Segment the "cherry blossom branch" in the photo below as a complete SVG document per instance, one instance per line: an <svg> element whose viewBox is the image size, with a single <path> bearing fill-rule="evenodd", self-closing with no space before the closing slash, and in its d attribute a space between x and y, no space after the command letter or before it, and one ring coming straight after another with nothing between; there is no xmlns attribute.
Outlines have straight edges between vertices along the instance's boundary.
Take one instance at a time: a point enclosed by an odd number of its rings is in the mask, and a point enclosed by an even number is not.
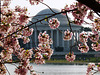
<svg viewBox="0 0 100 75"><path fill-rule="evenodd" d="M73 32L71 25L71 23L67 14L66 12L66 15L68 22L71 32ZM76 37L73 33L73 37L74 36L77 43L77 47L78 46L78 42ZM70 54L72 49L75 45L72 45L74 46L70 46Z"/></svg>
<svg viewBox="0 0 100 75"><path fill-rule="evenodd" d="M93 73L93 75L97 73L98 71L97 69L97 71Z"/></svg>
<svg viewBox="0 0 100 75"><path fill-rule="evenodd" d="M5 40L3 39L6 38L13 35L14 34L18 32L23 30L24 29L33 25L44 20L52 17L56 15L60 15L58 14L69 12L77 10L78 9L72 9L72 10L60 11L62 12L55 13L49 16L39 20L35 22L32 22L32 23L28 25L23 27L15 32L12 33L1 39L0 40L1 41Z"/></svg>
<svg viewBox="0 0 100 75"><path fill-rule="evenodd" d="M88 22L84 20L84 23L82 24L87 24L91 26L93 26L93 24L92 23L88 23ZM94 22L93 19L92 21Z"/></svg>
<svg viewBox="0 0 100 75"><path fill-rule="evenodd" d="M31 72L43 73L42 74L45 72L40 72L35 70L31 70Z"/></svg>
<svg viewBox="0 0 100 75"><path fill-rule="evenodd" d="M44 3L39 1L41 3L48 7L53 13L55 13L48 5Z"/></svg>
<svg viewBox="0 0 100 75"><path fill-rule="evenodd" d="M12 63L10 64L13 65L17 67L18 66Z"/></svg>
<svg viewBox="0 0 100 75"><path fill-rule="evenodd" d="M30 18L33 18L39 16L51 15L53 14L39 14L41 15L30 16Z"/></svg>
<svg viewBox="0 0 100 75"><path fill-rule="evenodd" d="M67 21L68 19L68 24L70 28L71 32L73 32L70 22L69 18L66 12Z"/></svg>
<svg viewBox="0 0 100 75"><path fill-rule="evenodd" d="M37 47L36 44L36 42L34 42L32 36L31 37L32 41L35 45L35 47Z"/></svg>
<svg viewBox="0 0 100 75"><path fill-rule="evenodd" d="M96 13L100 18L100 14L96 12Z"/></svg>
<svg viewBox="0 0 100 75"><path fill-rule="evenodd" d="M37 27L35 23L36 32L37 31ZM34 22L30 21L28 21L32 23ZM37 20L38 20L38 19L37 18Z"/></svg>
<svg viewBox="0 0 100 75"><path fill-rule="evenodd" d="M95 72L94 71L93 75L97 73L98 71L99 73L99 71L93 68L93 69Z"/></svg>
<svg viewBox="0 0 100 75"><path fill-rule="evenodd" d="M47 20L48 24L47 24L40 22L42 24L48 26L49 22ZM57 29L59 32L63 33L58 27Z"/></svg>
<svg viewBox="0 0 100 75"><path fill-rule="evenodd" d="M4 65L9 75L11 75L7 68L5 64Z"/></svg>
<svg viewBox="0 0 100 75"><path fill-rule="evenodd" d="M100 5L97 1L96 3L96 0L76 0L79 2L86 5L87 6L96 12L99 12L100 14Z"/></svg>

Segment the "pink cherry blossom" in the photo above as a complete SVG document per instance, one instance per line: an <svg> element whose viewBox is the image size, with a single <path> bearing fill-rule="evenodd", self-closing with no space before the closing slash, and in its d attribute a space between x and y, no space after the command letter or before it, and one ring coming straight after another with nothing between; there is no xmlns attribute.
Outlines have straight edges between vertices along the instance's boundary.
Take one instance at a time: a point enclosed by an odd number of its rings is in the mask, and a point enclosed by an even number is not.
<svg viewBox="0 0 100 75"><path fill-rule="evenodd" d="M17 66L19 67L15 69L15 73L18 75L27 75L28 69L26 69L26 68L22 66Z"/></svg>
<svg viewBox="0 0 100 75"><path fill-rule="evenodd" d="M10 48L14 47L19 44L18 39L14 37L10 36L4 39L4 45L6 48L10 47Z"/></svg>
<svg viewBox="0 0 100 75"><path fill-rule="evenodd" d="M46 58L49 59L50 59L50 58L53 53L53 49L50 48L50 44L52 44L52 39L48 37L50 36L47 34L46 35L46 31L43 32L45 33L39 33L38 40L39 38L39 43L37 49L40 53L41 51L41 54L45 55L46 53ZM42 55L42 57L43 57L43 56Z"/></svg>
<svg viewBox="0 0 100 75"><path fill-rule="evenodd" d="M64 38L62 39L67 40L71 40L73 35L74 34L67 29L68 30L64 32Z"/></svg>
<svg viewBox="0 0 100 75"><path fill-rule="evenodd" d="M32 35L33 31L33 28L29 29L30 28L25 28L23 31L23 36L28 36Z"/></svg>
<svg viewBox="0 0 100 75"><path fill-rule="evenodd" d="M86 32L83 32L79 34L79 40L82 42L87 42L88 38L88 36Z"/></svg>
<svg viewBox="0 0 100 75"><path fill-rule="evenodd" d="M23 37L23 43L25 44L31 41L30 40L28 37L27 37Z"/></svg>
<svg viewBox="0 0 100 75"><path fill-rule="evenodd" d="M92 43L91 45L92 47L91 48L96 51L100 51L100 43L96 42L97 43Z"/></svg>
<svg viewBox="0 0 100 75"><path fill-rule="evenodd" d="M83 53L87 53L89 50L89 48L87 44L85 42L83 45L79 44L78 49L79 50Z"/></svg>
<svg viewBox="0 0 100 75"><path fill-rule="evenodd" d="M93 75L93 73L91 72L94 68L95 67L95 63L89 63L87 68L87 72L86 75Z"/></svg>
<svg viewBox="0 0 100 75"><path fill-rule="evenodd" d="M44 33L42 33L40 32L38 37L39 41L39 42L44 43L50 42L49 41L49 35L45 33L47 32L45 30Z"/></svg>
<svg viewBox="0 0 100 75"><path fill-rule="evenodd" d="M35 59L34 63L39 64L45 64L45 60L43 59Z"/></svg>
<svg viewBox="0 0 100 75"><path fill-rule="evenodd" d="M44 44L40 43L37 48L37 49L43 54L44 58L49 59L50 59L50 58L53 53L53 49L51 49L49 44Z"/></svg>
<svg viewBox="0 0 100 75"><path fill-rule="evenodd" d="M71 53L70 53L66 55L65 54L65 59L70 62L74 61L76 56L76 54L75 56L73 52Z"/></svg>
<svg viewBox="0 0 100 75"><path fill-rule="evenodd" d="M53 49L49 48L48 48L46 49L44 54L46 54L46 58L48 58L48 61L53 53Z"/></svg>
<svg viewBox="0 0 100 75"><path fill-rule="evenodd" d="M100 24L98 24L93 27L98 31L100 31Z"/></svg>
<svg viewBox="0 0 100 75"><path fill-rule="evenodd" d="M29 1L31 5L38 4L40 3L38 2L43 2L43 0L29 0Z"/></svg>
<svg viewBox="0 0 100 75"><path fill-rule="evenodd" d="M42 49L50 48L50 45L48 44L43 44L39 43L38 46L41 50Z"/></svg>
<svg viewBox="0 0 100 75"><path fill-rule="evenodd" d="M17 14L11 9L7 7L3 6L2 8L1 6L1 14L2 12L1 17L1 21L4 25L4 22L6 25L6 23L10 25L10 24L15 22L17 17Z"/></svg>
<svg viewBox="0 0 100 75"><path fill-rule="evenodd" d="M32 54L33 54L32 50L23 50L21 53L21 58L24 60L32 58Z"/></svg>
<svg viewBox="0 0 100 75"><path fill-rule="evenodd" d="M33 61L37 64L44 64L45 63L45 59L44 61L43 57L40 52L36 52L38 53L35 53L34 58L35 56L35 61Z"/></svg>
<svg viewBox="0 0 100 75"><path fill-rule="evenodd" d="M9 49L5 50L2 50L1 54L1 58L5 61L13 60L12 59L12 53L13 53L12 49L7 48Z"/></svg>
<svg viewBox="0 0 100 75"><path fill-rule="evenodd" d="M4 0L3 5L4 6L8 6L10 4L11 0Z"/></svg>
<svg viewBox="0 0 100 75"><path fill-rule="evenodd" d="M93 25L92 32L92 33L97 34L98 34L98 30L93 27L96 27L92 24Z"/></svg>
<svg viewBox="0 0 100 75"><path fill-rule="evenodd" d="M0 32L5 33L7 33L9 30L11 26L11 25L7 23L3 23L1 24L0 25Z"/></svg>
<svg viewBox="0 0 100 75"><path fill-rule="evenodd" d="M29 17L24 13L23 15L22 13L18 15L21 16L17 19L19 19L19 24L24 25L28 23L28 21Z"/></svg>
<svg viewBox="0 0 100 75"><path fill-rule="evenodd" d="M100 31L100 18L97 18L93 21L95 22L91 25L93 25L93 29L97 30L95 31Z"/></svg>
<svg viewBox="0 0 100 75"><path fill-rule="evenodd" d="M74 21L73 22L78 25L81 25L84 21L83 20L74 18Z"/></svg>
<svg viewBox="0 0 100 75"><path fill-rule="evenodd" d="M99 40L99 36L97 32L97 34L94 33L90 33L89 38L92 42L97 42Z"/></svg>
<svg viewBox="0 0 100 75"><path fill-rule="evenodd" d="M49 20L49 25L51 29L55 29L59 27L60 23L57 18L53 18Z"/></svg>
<svg viewBox="0 0 100 75"><path fill-rule="evenodd" d="M93 12L94 11L90 11L88 14L87 18L92 19L93 19L93 15L94 17Z"/></svg>
<svg viewBox="0 0 100 75"><path fill-rule="evenodd" d="M26 14L28 9L24 7L24 8L19 7L21 6L15 6L15 11L18 12L25 13Z"/></svg>
<svg viewBox="0 0 100 75"><path fill-rule="evenodd" d="M49 44L53 44L53 41L51 37L49 40Z"/></svg>
<svg viewBox="0 0 100 75"><path fill-rule="evenodd" d="M78 2L76 2L76 4L71 5L70 8L72 9L76 9L77 7L77 10L73 11L72 14L74 17L74 23L79 24L77 25L81 25L84 21L83 21L85 16L87 13L88 7L83 4L82 4Z"/></svg>
<svg viewBox="0 0 100 75"><path fill-rule="evenodd" d="M70 6L69 8L67 4L64 8L65 9L60 10L63 12L65 12L67 9L67 11L70 10ZM66 15L66 13L61 13L64 15Z"/></svg>
<svg viewBox="0 0 100 75"><path fill-rule="evenodd" d="M7 72L5 67L4 64L3 65L0 61L0 75L6 75L6 71Z"/></svg>
<svg viewBox="0 0 100 75"><path fill-rule="evenodd" d="M23 43L25 44L29 42L30 41L29 36L32 35L33 31L33 29L28 27L26 28L23 27L27 26L28 21L29 23L29 18L30 18L27 14L27 8L21 8L20 6L16 6L15 9L11 9L9 6L9 5L11 2L11 0L1 0L2 2L0 15L1 19L0 26L0 46L3 49L0 54L0 75L6 75L6 70L5 63L2 63L2 61L5 62L12 60L12 53L20 60L19 65L20 66L16 67L15 72L17 75L26 75L29 69L32 75L36 75L36 74L33 69L33 68L30 64L30 57L31 59L34 52L34 58L35 58L34 62L37 64L43 64L45 63L45 59L50 59L50 58L53 53L53 48L52 50L51 45L53 42L49 35L45 32L47 31L39 33L38 40L39 40L38 47L36 47L36 49L32 50L34 49L25 50L25 49L20 47L19 40L18 40L19 38L23 39ZM72 4L69 8L67 4L64 8L63 10L62 8L62 12L56 13L54 13L55 15L63 12L68 11L75 9L74 11L71 11L73 16L74 16L74 20L73 22L79 25L80 25L84 22L84 18L86 17L90 19L93 19L94 23L93 22L92 34L89 35L89 37L92 42L96 42L92 44L92 49L96 50L94 51L99 51L100 49L100 44L96 41L99 41L99 36L98 32L100 31L100 18L95 17L97 18L94 19L94 18L92 10L90 9L85 5L78 2L74 3L76 4ZM88 53L86 52L90 49L89 48L86 43L88 38L87 34L85 33L81 33L80 36L80 41L84 43L82 45L80 44L78 48L82 53ZM59 27L60 23L57 18L53 18L49 20L49 25L51 29L55 29ZM72 38L73 33L68 30L64 32L64 40L71 40ZM91 74L92 75L94 73L90 72L94 69L95 65L94 63L89 63L87 70L87 75ZM67 60L71 62L74 61L76 56L75 56L73 52L68 54L65 57ZM30 3L32 5L41 3L45 5L45 4L41 2L43 2L43 0L28 0ZM100 71L100 63L98 63L97 70ZM86 16L88 8L90 10L91 10L88 14L88 16ZM37 22L34 23L40 22L37 18ZM28 25L31 26L31 25L32 24ZM99 0L95 0L97 1ZM63 14L65 14L64 12ZM99 2L100 4L100 1ZM41 20L42 22L42 19Z"/></svg>
<svg viewBox="0 0 100 75"><path fill-rule="evenodd" d="M29 59L25 59L27 60L22 60L22 63L21 61L22 66L23 66L29 69L30 65L30 63Z"/></svg>

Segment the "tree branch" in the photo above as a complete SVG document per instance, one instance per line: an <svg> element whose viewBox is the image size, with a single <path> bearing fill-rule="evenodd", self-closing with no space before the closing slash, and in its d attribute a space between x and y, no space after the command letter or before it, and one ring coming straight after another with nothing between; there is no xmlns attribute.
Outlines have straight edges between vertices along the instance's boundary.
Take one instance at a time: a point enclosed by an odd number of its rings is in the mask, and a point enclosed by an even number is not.
<svg viewBox="0 0 100 75"><path fill-rule="evenodd" d="M76 0L79 2L87 6L93 10L93 11L98 12L100 13L100 4L94 0Z"/></svg>
<svg viewBox="0 0 100 75"><path fill-rule="evenodd" d="M1 41L5 40L3 39L13 35L14 34L22 30L35 24L44 20L52 17L56 15L58 15L62 13L70 12L71 11L75 11L77 9L71 9L73 10L68 10L67 12L67 10L63 12L64 11L56 13L55 13L49 16L39 20L28 25L24 27L23 27L15 32L14 32L11 34L1 39L0 40Z"/></svg>

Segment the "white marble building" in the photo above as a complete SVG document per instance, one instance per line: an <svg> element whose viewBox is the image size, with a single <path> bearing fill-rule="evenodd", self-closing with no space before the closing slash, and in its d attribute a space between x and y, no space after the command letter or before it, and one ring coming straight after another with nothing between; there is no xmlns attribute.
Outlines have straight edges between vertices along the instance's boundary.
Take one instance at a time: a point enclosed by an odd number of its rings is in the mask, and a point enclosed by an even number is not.
<svg viewBox="0 0 100 75"><path fill-rule="evenodd" d="M53 40L53 45L50 46L54 49L55 54L56 52L60 53L58 52L66 53L64 52L69 52L71 44L72 45L73 45L75 40L74 41L74 37L72 37L72 40L68 41L64 41L63 38L64 34L63 34L65 30L69 29L70 31L70 28L69 28L67 19L64 15L60 14L60 15L53 16L54 18L58 18L58 19L60 22L59 30L57 29L50 29L50 27L49 27L47 22L45 21L43 21L40 23L35 24L37 25L33 25L30 27L34 28L34 32L32 36L30 38L31 40L29 44L28 43L26 47L29 48L35 47L38 46L38 36L39 32L42 32L47 31L47 32ZM36 17L33 17L32 22L36 22L38 20L45 18L46 16L50 16L50 14L54 14L48 9L45 9L41 11L36 15L40 15ZM77 37L77 41L78 40L78 36L81 30L82 26L77 25L73 24L71 24L74 35ZM56 9L55 9L53 9L56 13L60 11ZM45 14L47 15L42 15L41 17L41 14ZM43 23L44 24L40 24L42 23ZM45 24L47 25L44 25Z"/></svg>

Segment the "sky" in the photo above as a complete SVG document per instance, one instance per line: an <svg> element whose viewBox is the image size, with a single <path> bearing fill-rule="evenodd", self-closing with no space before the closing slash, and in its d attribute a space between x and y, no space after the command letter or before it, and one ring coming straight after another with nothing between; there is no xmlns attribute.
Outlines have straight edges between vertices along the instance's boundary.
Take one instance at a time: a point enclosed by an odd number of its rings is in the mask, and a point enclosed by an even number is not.
<svg viewBox="0 0 100 75"><path fill-rule="evenodd" d="M35 5L31 5L29 2L29 0L12 0L11 4L10 5L11 8L13 8L17 5L21 6L22 7L27 7L28 9L28 15L30 16L34 16L39 12L44 9L49 8L44 5L40 3L41 4ZM76 0L43 0L43 3L47 4L49 7L58 9L59 10L63 9L66 4L71 5L69 4L73 4ZM70 14L69 16L71 19L72 21L73 17L71 14ZM88 27L88 25L84 25L82 26Z"/></svg>
<svg viewBox="0 0 100 75"><path fill-rule="evenodd" d="M31 5L28 0L12 0L10 7L13 8L17 5L20 5L21 7L25 7L24 6L28 8L28 13L29 11L30 15L35 15L40 11L44 9L49 8L44 5L40 3L41 4L35 5ZM43 4L44 3L48 5L52 8L55 8L60 10L63 9L66 4L73 4L71 3L75 2L75 0L43 0Z"/></svg>

